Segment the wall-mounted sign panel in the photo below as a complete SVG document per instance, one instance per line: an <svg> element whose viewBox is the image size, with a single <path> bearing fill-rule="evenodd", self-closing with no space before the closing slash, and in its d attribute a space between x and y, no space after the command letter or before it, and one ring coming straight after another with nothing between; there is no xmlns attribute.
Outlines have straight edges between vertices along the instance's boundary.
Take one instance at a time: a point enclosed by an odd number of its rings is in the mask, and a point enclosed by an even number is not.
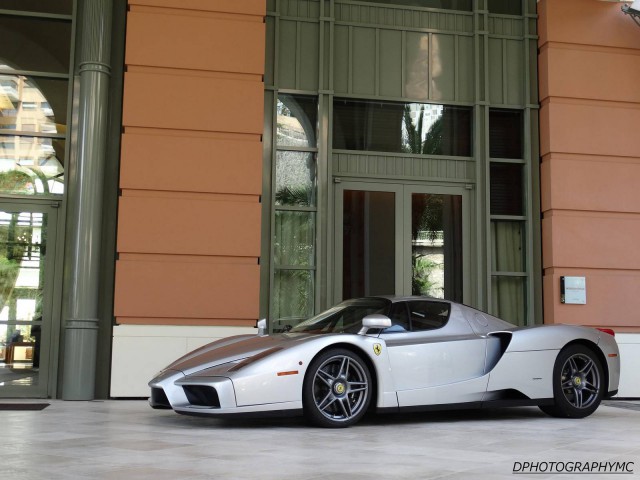
<svg viewBox="0 0 640 480"><path fill-rule="evenodd" d="M561 303L568 304L586 304L586 277L570 276L560 276L561 292Z"/></svg>

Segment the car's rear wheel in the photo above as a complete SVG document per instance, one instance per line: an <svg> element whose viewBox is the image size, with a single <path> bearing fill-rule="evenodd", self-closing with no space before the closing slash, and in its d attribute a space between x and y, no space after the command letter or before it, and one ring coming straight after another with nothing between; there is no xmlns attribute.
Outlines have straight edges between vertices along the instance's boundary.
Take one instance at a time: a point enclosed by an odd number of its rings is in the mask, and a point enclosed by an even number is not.
<svg viewBox="0 0 640 480"><path fill-rule="evenodd" d="M315 358L308 368L303 387L303 404L305 416L313 423L319 426L337 428L350 426L359 421L366 412L371 400L372 390L371 374L367 366L360 356L346 349L332 349L322 353Z"/></svg>
<svg viewBox="0 0 640 480"><path fill-rule="evenodd" d="M550 406L540 406L542 410L551 416L569 418L583 418L591 414L598 408L604 393L604 375L602 366L596 354L589 348L583 345L575 344L565 348L559 354L555 363L553 375L554 404Z"/></svg>

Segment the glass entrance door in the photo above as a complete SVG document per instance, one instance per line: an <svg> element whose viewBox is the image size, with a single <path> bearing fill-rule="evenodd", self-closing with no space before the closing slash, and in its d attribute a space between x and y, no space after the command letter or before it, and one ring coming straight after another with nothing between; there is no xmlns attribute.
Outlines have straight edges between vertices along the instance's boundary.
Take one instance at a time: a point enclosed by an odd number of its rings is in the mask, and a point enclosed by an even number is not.
<svg viewBox="0 0 640 480"><path fill-rule="evenodd" d="M51 330L51 287L55 249L56 208L50 206L34 205L0 201L0 396L42 397L47 395Z"/></svg>
<svg viewBox="0 0 640 480"><path fill-rule="evenodd" d="M462 188L432 186L428 187L411 184L394 184L354 182L343 182L336 186L335 217L335 257L334 302L350 298L373 295L425 295L463 302L465 298L465 259L469 258L468 238L463 234L468 224L467 192Z"/></svg>

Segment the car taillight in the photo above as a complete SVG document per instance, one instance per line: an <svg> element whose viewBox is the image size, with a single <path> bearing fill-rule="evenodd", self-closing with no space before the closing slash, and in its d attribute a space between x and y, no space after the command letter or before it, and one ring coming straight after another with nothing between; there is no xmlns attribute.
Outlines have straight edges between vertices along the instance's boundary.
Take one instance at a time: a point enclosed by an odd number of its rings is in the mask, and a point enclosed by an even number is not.
<svg viewBox="0 0 640 480"><path fill-rule="evenodd" d="M606 333L615 337L615 333L614 330L607 328L598 328L596 329L602 332Z"/></svg>

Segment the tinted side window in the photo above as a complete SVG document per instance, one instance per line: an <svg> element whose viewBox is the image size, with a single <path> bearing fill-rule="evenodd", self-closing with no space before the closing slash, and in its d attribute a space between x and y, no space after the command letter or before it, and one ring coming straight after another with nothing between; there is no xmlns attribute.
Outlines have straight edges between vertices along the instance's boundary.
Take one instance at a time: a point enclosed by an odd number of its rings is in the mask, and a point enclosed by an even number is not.
<svg viewBox="0 0 640 480"><path fill-rule="evenodd" d="M389 313L389 317L392 322L392 326L384 330L383 333L393 333L410 331L409 321L407 314L407 305L403 302L393 304L391 309Z"/></svg>
<svg viewBox="0 0 640 480"><path fill-rule="evenodd" d="M447 323L450 313L450 304L444 302L422 301L412 301L408 303L411 326L411 331L418 331L431 330L441 328Z"/></svg>

